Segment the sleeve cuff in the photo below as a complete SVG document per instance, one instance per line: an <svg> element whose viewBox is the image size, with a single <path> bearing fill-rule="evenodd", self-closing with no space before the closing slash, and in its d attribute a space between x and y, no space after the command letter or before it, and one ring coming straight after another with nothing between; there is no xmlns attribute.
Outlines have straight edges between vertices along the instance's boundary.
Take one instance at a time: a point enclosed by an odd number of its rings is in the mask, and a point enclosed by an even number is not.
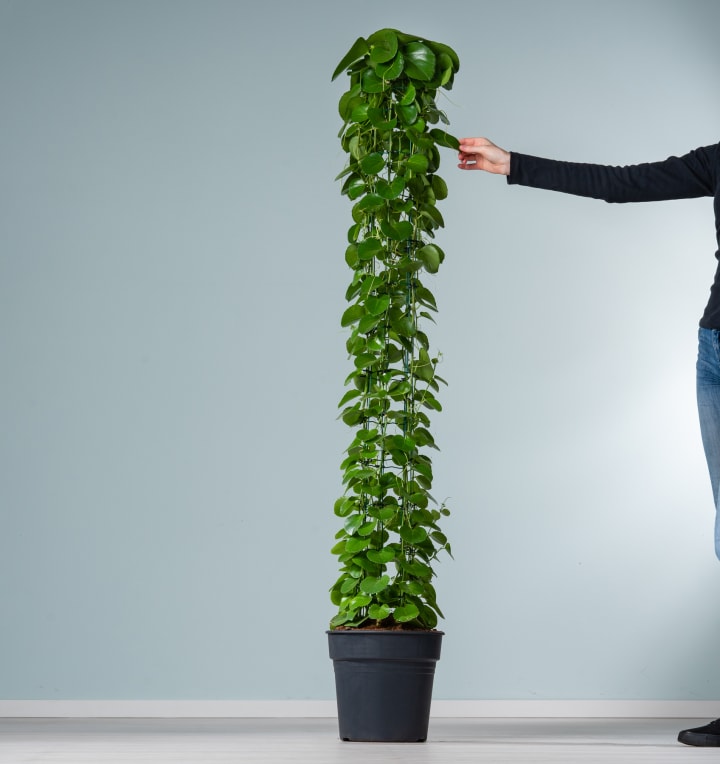
<svg viewBox="0 0 720 764"><path fill-rule="evenodd" d="M506 181L508 185L518 184L521 172L521 154L510 151L510 173L506 177Z"/></svg>

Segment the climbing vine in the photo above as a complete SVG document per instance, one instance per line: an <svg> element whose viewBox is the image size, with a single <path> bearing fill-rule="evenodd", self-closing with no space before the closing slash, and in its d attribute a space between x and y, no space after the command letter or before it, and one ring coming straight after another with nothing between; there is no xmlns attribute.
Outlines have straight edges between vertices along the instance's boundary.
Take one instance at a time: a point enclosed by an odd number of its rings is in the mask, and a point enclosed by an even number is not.
<svg viewBox="0 0 720 764"><path fill-rule="evenodd" d="M349 388L340 401L341 418L354 432L341 467L345 492L334 504L334 513L343 520L332 551L338 556L341 574L331 589L331 600L338 609L330 628L434 628L442 614L436 600L433 565L440 552L452 550L438 523L450 510L432 497L433 465L428 451L437 448L431 429L430 414L442 410L437 394L445 382L437 372L439 357L422 327L437 313L436 301L426 282L429 275L437 273L446 255L433 238L445 222L435 203L447 197L447 185L438 173L441 147L458 149L458 140L436 125L449 122L435 101L440 87L449 90L460 64L456 53L446 45L386 28L356 41L334 71L333 80L346 70L351 86L340 98L339 111L343 124L339 137L349 160L337 179L342 181L342 191L353 203L345 260L352 272L341 323L349 332L346 345L353 367L344 384Z"/></svg>

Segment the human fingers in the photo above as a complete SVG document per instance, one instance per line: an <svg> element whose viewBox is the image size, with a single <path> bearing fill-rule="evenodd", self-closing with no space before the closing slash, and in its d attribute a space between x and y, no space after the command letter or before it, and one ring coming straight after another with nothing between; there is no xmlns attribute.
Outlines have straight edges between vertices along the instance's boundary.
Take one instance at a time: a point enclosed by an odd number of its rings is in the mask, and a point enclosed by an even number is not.
<svg viewBox="0 0 720 764"><path fill-rule="evenodd" d="M458 167L461 169L474 170L480 169L479 162L480 157L476 154L472 153L461 152L458 156L459 162Z"/></svg>
<svg viewBox="0 0 720 764"><path fill-rule="evenodd" d="M482 137L466 137L459 140L460 149L471 151L481 148L495 145L489 139Z"/></svg>

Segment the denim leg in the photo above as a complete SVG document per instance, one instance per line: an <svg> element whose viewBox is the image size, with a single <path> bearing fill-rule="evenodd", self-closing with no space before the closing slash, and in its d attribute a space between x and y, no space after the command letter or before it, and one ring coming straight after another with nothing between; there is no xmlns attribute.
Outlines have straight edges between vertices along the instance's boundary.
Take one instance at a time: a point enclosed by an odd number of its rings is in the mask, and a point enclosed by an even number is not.
<svg viewBox="0 0 720 764"><path fill-rule="evenodd" d="M716 555L720 560L720 507L718 501L720 493L720 331L700 328L699 333L698 356L696 369L697 373L697 399L702 440L710 476L716 510L715 529L715 547Z"/></svg>

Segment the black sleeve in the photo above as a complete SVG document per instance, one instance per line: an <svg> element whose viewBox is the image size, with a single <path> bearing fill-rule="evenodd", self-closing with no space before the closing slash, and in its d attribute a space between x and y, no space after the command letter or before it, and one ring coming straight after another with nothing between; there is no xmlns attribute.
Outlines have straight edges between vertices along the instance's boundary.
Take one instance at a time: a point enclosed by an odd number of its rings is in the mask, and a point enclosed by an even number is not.
<svg viewBox="0 0 720 764"><path fill-rule="evenodd" d="M715 191L715 176L718 158L718 144L694 150L681 157L672 156L664 161L626 166L611 166L557 161L511 152L510 174L507 179L508 184L517 184L589 197L617 203L652 201L713 196Z"/></svg>

